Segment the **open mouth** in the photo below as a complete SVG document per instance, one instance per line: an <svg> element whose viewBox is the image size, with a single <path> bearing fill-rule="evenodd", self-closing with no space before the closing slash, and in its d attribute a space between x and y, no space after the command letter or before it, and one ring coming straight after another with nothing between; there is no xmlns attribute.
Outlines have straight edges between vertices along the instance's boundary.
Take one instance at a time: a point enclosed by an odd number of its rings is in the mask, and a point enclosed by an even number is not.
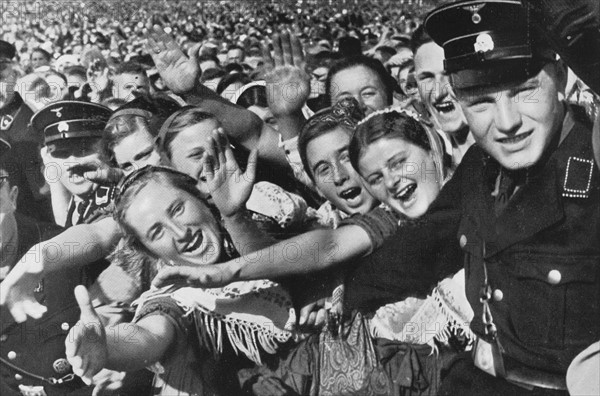
<svg viewBox="0 0 600 396"><path fill-rule="evenodd" d="M415 192L417 187L417 183L411 183L400 190L394 197L399 200L403 202L406 202L410 200L413 196Z"/></svg>
<svg viewBox="0 0 600 396"><path fill-rule="evenodd" d="M203 239L201 230L199 230L192 236L191 240L185 243L180 250L182 254L183 253L188 254L192 254L201 247Z"/></svg>
<svg viewBox="0 0 600 396"><path fill-rule="evenodd" d="M518 143L524 140L532 134L531 130L530 132L521 133L514 136L504 138L496 139L496 141L501 143L504 144L513 144Z"/></svg>
<svg viewBox="0 0 600 396"><path fill-rule="evenodd" d="M353 187L343 191L339 194L341 198L345 199L346 200L351 200L359 196L362 190L360 187Z"/></svg>
<svg viewBox="0 0 600 396"><path fill-rule="evenodd" d="M434 104L434 108L439 112L443 114L448 113L449 113L455 110L455 104L449 101L445 101L440 103Z"/></svg>

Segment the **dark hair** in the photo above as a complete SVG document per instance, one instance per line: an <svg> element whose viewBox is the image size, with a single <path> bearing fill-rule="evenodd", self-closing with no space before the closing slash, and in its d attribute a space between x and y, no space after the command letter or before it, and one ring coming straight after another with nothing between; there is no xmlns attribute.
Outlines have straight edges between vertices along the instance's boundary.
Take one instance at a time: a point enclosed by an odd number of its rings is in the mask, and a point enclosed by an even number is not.
<svg viewBox="0 0 600 396"><path fill-rule="evenodd" d="M153 137L157 136L161 126L167 118L181 108L175 101L168 99L152 97L146 95L142 95L131 101L124 104L115 111L108 121L103 132L103 153L107 161L114 161L114 147L120 143L123 139L141 130L145 130Z"/></svg>
<svg viewBox="0 0 600 396"><path fill-rule="evenodd" d="M417 50L423 45L434 41L429 35L424 28L424 25L421 25L413 32L410 43L410 47L413 53L416 54Z"/></svg>
<svg viewBox="0 0 600 396"><path fill-rule="evenodd" d="M307 157L307 148L309 143L313 140L329 133L335 128L342 127L351 137L358 122L365 116L355 98L345 98L333 106L319 111L312 116L304 125L298 137L298 150L304 169L314 183L315 179Z"/></svg>
<svg viewBox="0 0 600 396"><path fill-rule="evenodd" d="M79 65L73 65L65 68L64 67L63 74L66 76L72 75L80 77L85 81L87 80L86 70L83 66Z"/></svg>
<svg viewBox="0 0 600 396"><path fill-rule="evenodd" d="M168 118L162 126L156 141L157 149L163 159L170 161L172 160L171 144L180 132L190 126L195 125L207 120L216 120L216 117L211 113L205 111L197 107L191 106L186 106L177 111Z"/></svg>
<svg viewBox="0 0 600 396"><path fill-rule="evenodd" d="M50 61L52 59L52 55L47 51L40 47L36 47L32 52L31 55L36 52L41 53L47 61Z"/></svg>
<svg viewBox="0 0 600 396"><path fill-rule="evenodd" d="M326 93L331 101L332 95L332 88L331 86L333 77L338 73L345 70L359 66L365 67L373 71L377 75L385 89L385 91L387 98L387 104L391 105L393 101L393 91L397 89L397 83L393 77L389 74L383 65L379 60L362 55L348 58L344 58L334 63L330 69L325 83Z"/></svg>
<svg viewBox="0 0 600 396"><path fill-rule="evenodd" d="M141 74L146 75L145 69L143 67L140 63L129 61L131 62L124 62L116 66L114 71L113 76L124 74Z"/></svg>
<svg viewBox="0 0 600 396"><path fill-rule="evenodd" d="M221 69L215 68L210 68L208 69L202 73L200 80L202 83L212 79L219 78L225 76L225 72Z"/></svg>
<svg viewBox="0 0 600 396"><path fill-rule="evenodd" d="M220 95L231 85L240 82L243 86L253 81L245 74L241 73L232 73L234 74L229 74L222 78L216 88L216 92Z"/></svg>
<svg viewBox="0 0 600 396"><path fill-rule="evenodd" d="M266 86L257 85L249 88L244 91L239 97L235 103L247 109L252 106L268 107L266 92Z"/></svg>
<svg viewBox="0 0 600 396"><path fill-rule="evenodd" d="M219 65L220 67L220 61L217 56L209 54L203 54L198 57L198 63L204 62L207 61L214 61L218 67Z"/></svg>
<svg viewBox="0 0 600 396"><path fill-rule="evenodd" d="M422 125L419 121L405 113L397 111L384 111L386 112L376 113L370 116L357 126L356 130L351 140L349 148L349 155L352 166L358 171L359 169L358 164L363 151L370 145L378 140L385 138L399 138L408 142L414 144L428 152L432 149L427 133Z"/></svg>

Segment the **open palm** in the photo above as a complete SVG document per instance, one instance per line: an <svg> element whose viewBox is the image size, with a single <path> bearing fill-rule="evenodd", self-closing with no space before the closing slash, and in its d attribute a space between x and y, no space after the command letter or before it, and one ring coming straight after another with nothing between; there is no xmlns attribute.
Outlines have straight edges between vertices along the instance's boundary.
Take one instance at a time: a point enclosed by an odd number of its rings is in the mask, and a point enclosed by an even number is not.
<svg viewBox="0 0 600 396"><path fill-rule="evenodd" d="M191 47L187 56L182 50L172 37L165 32L160 26L154 25L149 32L149 36L146 42L146 51L151 55L159 73L166 84L174 93L184 93L193 89L201 72L197 57L200 44Z"/></svg>

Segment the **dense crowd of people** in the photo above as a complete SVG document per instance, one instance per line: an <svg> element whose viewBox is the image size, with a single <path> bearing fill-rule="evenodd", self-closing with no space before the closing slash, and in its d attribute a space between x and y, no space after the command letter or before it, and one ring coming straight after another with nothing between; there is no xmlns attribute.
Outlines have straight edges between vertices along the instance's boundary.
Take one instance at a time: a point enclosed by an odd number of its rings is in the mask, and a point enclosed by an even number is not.
<svg viewBox="0 0 600 396"><path fill-rule="evenodd" d="M5 395L414 395L577 395L600 393L600 96L600 14L596 2L462 0L454 3L429 0L375 1L198 2L157 0L145 2L68 2L10 1L3 4L0 37L0 317L0 394Z"/></svg>

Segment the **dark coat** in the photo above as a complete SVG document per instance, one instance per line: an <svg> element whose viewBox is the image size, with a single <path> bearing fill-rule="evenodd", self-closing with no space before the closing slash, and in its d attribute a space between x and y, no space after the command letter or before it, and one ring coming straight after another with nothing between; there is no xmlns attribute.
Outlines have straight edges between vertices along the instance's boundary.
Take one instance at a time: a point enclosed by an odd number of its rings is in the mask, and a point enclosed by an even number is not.
<svg viewBox="0 0 600 396"><path fill-rule="evenodd" d="M79 308L74 297L73 290L77 284L86 284L85 270L77 268L58 271L46 276L36 292L36 298L49 309L40 320L30 318L24 323L16 323L6 307L0 307L1 330L0 335L0 357L23 370L42 377L59 379L72 372L66 363L65 350L65 340L69 330L79 319ZM0 392L1 396L20 395L19 385L42 386L48 396L68 394L83 387L83 382L77 377L60 385L54 385L32 378L20 371L0 363ZM18 248L19 256L27 252L30 247L59 233L61 229L57 225L41 223L17 214L18 240Z"/></svg>

